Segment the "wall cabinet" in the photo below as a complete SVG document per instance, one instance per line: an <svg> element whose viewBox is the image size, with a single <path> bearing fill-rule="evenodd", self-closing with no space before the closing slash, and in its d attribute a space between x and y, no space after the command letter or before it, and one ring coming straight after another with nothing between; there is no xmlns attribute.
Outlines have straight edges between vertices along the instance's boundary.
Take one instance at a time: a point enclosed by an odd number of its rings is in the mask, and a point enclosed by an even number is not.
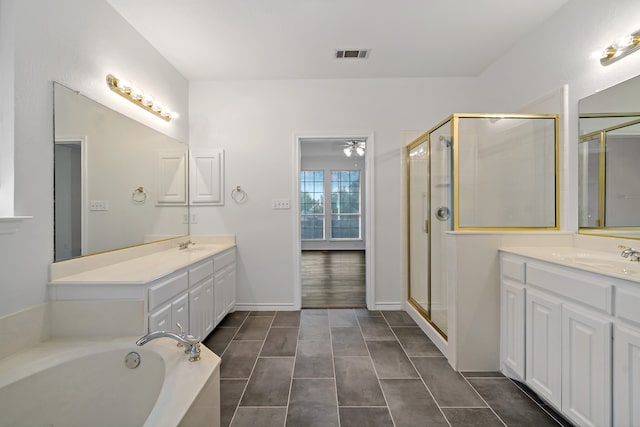
<svg viewBox="0 0 640 427"><path fill-rule="evenodd" d="M640 331L635 335L634 329L618 326L619 321L615 318L614 295L623 281L605 276L514 255L502 253L501 261L501 368L505 375L524 382L540 396L573 422L581 426L625 426L640 425L640 408L640 401ZM633 284L638 291L640 302L640 284ZM615 326L616 342L611 345ZM636 369L634 379L632 369ZM635 305L634 314L639 306Z"/></svg>

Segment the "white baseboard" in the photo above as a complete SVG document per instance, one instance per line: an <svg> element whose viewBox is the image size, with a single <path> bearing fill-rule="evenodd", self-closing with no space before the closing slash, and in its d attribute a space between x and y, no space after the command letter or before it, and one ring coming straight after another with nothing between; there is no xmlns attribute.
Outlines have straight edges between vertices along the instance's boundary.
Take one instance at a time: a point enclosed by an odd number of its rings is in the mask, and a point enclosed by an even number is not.
<svg viewBox="0 0 640 427"><path fill-rule="evenodd" d="M292 303L269 304L257 303L236 303L235 311L295 311L299 309Z"/></svg>
<svg viewBox="0 0 640 427"><path fill-rule="evenodd" d="M375 303L374 310L389 311L395 311L402 310L402 304L398 302L377 302L379 303Z"/></svg>
<svg viewBox="0 0 640 427"><path fill-rule="evenodd" d="M410 304L405 304L405 310L412 318L422 330L443 354L448 360L448 344L446 340L432 327L430 323L426 321L414 307Z"/></svg>

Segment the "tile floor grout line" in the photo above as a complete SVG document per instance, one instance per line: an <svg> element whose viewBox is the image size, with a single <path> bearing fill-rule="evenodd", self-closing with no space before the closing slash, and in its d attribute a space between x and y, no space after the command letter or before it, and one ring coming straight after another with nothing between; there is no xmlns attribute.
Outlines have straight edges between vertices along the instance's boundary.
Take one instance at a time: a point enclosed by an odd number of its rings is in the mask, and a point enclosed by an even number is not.
<svg viewBox="0 0 640 427"><path fill-rule="evenodd" d="M334 384L334 388L336 399L336 412L338 423L338 427L342 426L341 425L340 412L340 407L338 399L337 384L336 372L335 365L335 358L333 344L331 322L329 317L331 315L328 311L329 329L329 340L331 355L331 361L333 373ZM355 312L352 308L351 312L355 317Z"/></svg>
<svg viewBox="0 0 640 427"><path fill-rule="evenodd" d="M292 368L291 369L291 376L286 408L285 409L285 414L283 427L286 427L291 397L292 387L294 379L294 375L297 358L297 351L298 351L300 332L301 334L302 311L300 311L300 317L298 329L298 334L296 337L296 347L294 352ZM278 312L274 316L274 321L277 316Z"/></svg>
<svg viewBox="0 0 640 427"><path fill-rule="evenodd" d="M522 389L518 383L510 378L505 376L505 378L517 387L519 391L532 401L548 415L559 425L561 426L564 424L557 419L555 415L552 414L543 407L545 406L540 405L537 401L532 398ZM568 421L572 424L571 421L567 420Z"/></svg>
<svg viewBox="0 0 640 427"><path fill-rule="evenodd" d="M244 388L241 394L232 417L230 421L229 426L231 426L237 414L240 404L248 386L256 366L260 358L260 354L263 348L267 338L270 327L270 325L264 338L262 341L262 344L257 354L257 356ZM274 314L271 321L271 325L275 318L275 314ZM249 318L251 311L245 320ZM259 315L255 317L260 317ZM261 317L266 317L265 315ZM257 339L253 341L258 341Z"/></svg>
<svg viewBox="0 0 640 427"><path fill-rule="evenodd" d="M365 343L365 347L369 356L369 359L374 371L381 393L386 404L386 407L392 422L392 426L396 427L396 422L390 409L388 401L383 388L375 365L365 338L362 329L362 327L359 320L356 315L357 322L362 336ZM382 314L383 321L388 324L388 323Z"/></svg>
<svg viewBox="0 0 640 427"><path fill-rule="evenodd" d="M501 422L506 426L504 427L508 427L506 423L498 414L494 409L484 398L478 391L471 383L467 378L462 375L461 376L467 383L476 393L481 399L494 414L498 419Z"/></svg>
<svg viewBox="0 0 640 427"><path fill-rule="evenodd" d="M400 346L405 355L418 375L419 380L422 382L433 401L443 417L446 423L451 427L451 424L445 414L432 392L424 380L418 369L416 367L408 353L384 315L381 315L387 324ZM438 356L430 356L433 357L440 357Z"/></svg>
<svg viewBox="0 0 640 427"><path fill-rule="evenodd" d="M237 328L235 332L219 356L221 359L224 354L228 348L230 344L234 341L235 336L239 333L240 329L244 324L249 317L249 311L241 323Z"/></svg>

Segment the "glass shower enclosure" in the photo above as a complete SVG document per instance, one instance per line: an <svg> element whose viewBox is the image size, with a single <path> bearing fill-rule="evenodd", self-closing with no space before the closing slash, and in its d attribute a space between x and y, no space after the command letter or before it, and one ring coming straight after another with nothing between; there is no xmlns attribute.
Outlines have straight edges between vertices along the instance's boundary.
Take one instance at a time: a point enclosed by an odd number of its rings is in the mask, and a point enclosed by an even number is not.
<svg viewBox="0 0 640 427"><path fill-rule="evenodd" d="M524 230L535 229L557 230L559 226L558 193L558 115L476 114L454 114L421 136L406 147L407 183L407 198L409 301L443 338L447 338L449 306L446 246L447 232Z"/></svg>

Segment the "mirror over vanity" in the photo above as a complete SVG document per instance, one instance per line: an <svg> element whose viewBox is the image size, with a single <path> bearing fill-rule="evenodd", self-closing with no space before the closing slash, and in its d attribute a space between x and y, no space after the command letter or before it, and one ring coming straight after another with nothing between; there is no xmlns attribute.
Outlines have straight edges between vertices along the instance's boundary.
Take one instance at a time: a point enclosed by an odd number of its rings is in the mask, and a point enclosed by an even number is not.
<svg viewBox="0 0 640 427"><path fill-rule="evenodd" d="M581 233L640 239L640 166L640 76L601 91L579 101L579 225Z"/></svg>
<svg viewBox="0 0 640 427"><path fill-rule="evenodd" d="M181 236L189 235L188 214L188 146L96 102L58 83L54 83L55 209L54 241L56 262L68 259Z"/></svg>

